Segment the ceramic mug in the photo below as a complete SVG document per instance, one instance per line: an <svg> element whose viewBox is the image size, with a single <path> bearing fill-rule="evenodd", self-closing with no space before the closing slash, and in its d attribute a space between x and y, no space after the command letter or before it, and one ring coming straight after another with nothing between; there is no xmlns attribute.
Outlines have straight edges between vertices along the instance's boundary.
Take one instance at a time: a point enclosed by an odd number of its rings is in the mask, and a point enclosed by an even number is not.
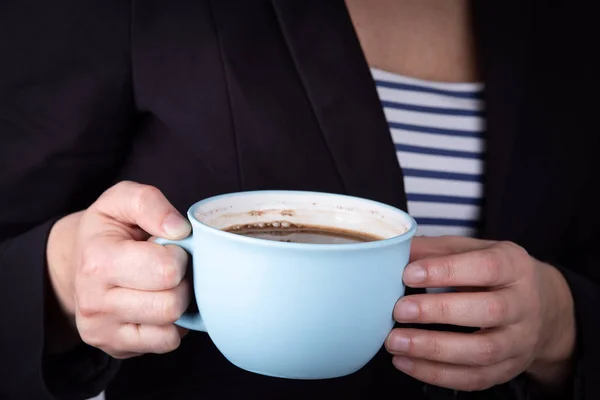
<svg viewBox="0 0 600 400"><path fill-rule="evenodd" d="M236 366L249 371L269 376L298 379L321 379L339 377L353 373L368 363L381 348L394 323L392 312L395 304L405 291L401 276L408 261L411 241L416 229L416 222L406 213L388 205L360 198L326 193L291 191L256 191L221 195L205 199L191 206L187 213L193 232L188 238L178 241L156 239L159 244L178 244L193 256L193 285L199 313L183 315L176 323L182 327L207 333L221 353ZM355 231L377 236L383 240L348 244L313 244L280 242L244 236L222 230L236 225L257 224L272 222L312 225Z"/></svg>

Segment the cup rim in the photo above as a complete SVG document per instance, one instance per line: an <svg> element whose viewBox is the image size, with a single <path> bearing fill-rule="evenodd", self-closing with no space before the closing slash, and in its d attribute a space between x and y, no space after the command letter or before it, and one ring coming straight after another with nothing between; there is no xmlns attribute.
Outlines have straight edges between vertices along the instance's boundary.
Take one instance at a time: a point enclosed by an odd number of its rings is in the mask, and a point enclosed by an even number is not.
<svg viewBox="0 0 600 400"><path fill-rule="evenodd" d="M343 250L347 251L386 247L409 240L415 235L417 226L415 219L406 212L398 208L378 201L350 195L313 191L291 190L255 190L251 191L244 191L222 194L209 197L192 204L187 211L188 218L191 222L193 227L206 231L214 235L244 244L251 244L255 246L262 246L270 248L278 248L290 250L335 251ZM322 244L281 242L245 236L215 228L198 220L194 215L194 210L201 205L223 198L235 196L256 195L260 194L281 195L289 194L298 195L323 195L335 197L342 199L353 199L380 207L386 208L403 216L410 225L407 231L399 235L390 238L367 242L343 244Z"/></svg>

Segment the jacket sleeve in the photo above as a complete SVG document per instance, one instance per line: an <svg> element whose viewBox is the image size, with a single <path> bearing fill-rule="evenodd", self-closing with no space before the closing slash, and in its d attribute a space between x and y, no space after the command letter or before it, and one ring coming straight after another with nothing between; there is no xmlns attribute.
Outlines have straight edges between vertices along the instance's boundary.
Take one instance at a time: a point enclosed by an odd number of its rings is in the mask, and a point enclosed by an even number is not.
<svg viewBox="0 0 600 400"><path fill-rule="evenodd" d="M49 232L57 218L87 207L115 179L129 145L133 107L131 91L129 37L129 2L114 0L83 2L64 0L49 2L37 0L8 0L0 2L0 338L0 399L85 399L100 392L118 368L118 363L100 351L82 344L68 353L50 356L45 350L49 286L46 280L46 246Z"/></svg>
<svg viewBox="0 0 600 400"><path fill-rule="evenodd" d="M560 399L593 400L600 398L600 370L597 363L600 358L600 256L597 230L600 225L600 196L596 187L600 176L600 164L591 159L589 169L583 173L587 172L587 184L580 193L573 194L579 201L579 205L573 212L572 225L565 235L566 244L560 265L554 265L563 275L570 289L573 298L577 333L575 350L568 392L551 394L542 392L533 383L523 376L512 382L513 388L523 399L530 400ZM597 149L600 144L598 136L590 136L590 147Z"/></svg>
<svg viewBox="0 0 600 400"><path fill-rule="evenodd" d="M2 323L2 335L0 341L0 352L2 359L0 366L0 399L49 399L53 398L70 399L84 399L100 392L118 368L118 363L102 352L82 344L66 354L47 356L44 351L46 280L45 273L45 251L48 234L54 219L15 237L4 241L0 245L0 316Z"/></svg>
<svg viewBox="0 0 600 400"><path fill-rule="evenodd" d="M581 400L596 399L600 397L600 372L597 364L600 357L600 345L598 338L600 331L600 313L597 308L600 303L600 285L573 271L565 268L560 268L570 287L574 302L577 327L577 347L574 358L571 392L572 396L567 398ZM595 264L590 265L590 267L596 266L597 273L600 268L600 260Z"/></svg>
<svg viewBox="0 0 600 400"><path fill-rule="evenodd" d="M598 308L600 304L600 257L598 249L598 236L597 231L600 224L600 196L596 187L599 181L600 173L600 166L594 159L588 172L587 187L583 192L578 194L580 205L575 214L572 228L567 235L570 239L565 258L562 262L562 266L557 266L565 278L570 288L574 300L577 334L577 345L574 361L572 399L590 400L600 398L600 370L597 365L600 358L600 312ZM595 135L596 140L592 145L596 150L600 142Z"/></svg>

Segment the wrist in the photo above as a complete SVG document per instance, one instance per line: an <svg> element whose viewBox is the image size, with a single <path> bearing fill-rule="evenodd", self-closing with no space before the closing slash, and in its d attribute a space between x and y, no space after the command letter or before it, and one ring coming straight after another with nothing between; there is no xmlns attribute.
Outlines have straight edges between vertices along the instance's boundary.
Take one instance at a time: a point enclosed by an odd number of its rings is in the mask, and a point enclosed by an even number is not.
<svg viewBox="0 0 600 400"><path fill-rule="evenodd" d="M72 279L73 253L74 243L79 222L81 215L81 211L64 217L57 221L52 228L49 235L46 250L47 272L49 286L48 288L54 295L57 305L69 320L73 319L75 312L75 304L72 291L73 285Z"/></svg>
<svg viewBox="0 0 600 400"><path fill-rule="evenodd" d="M77 346L81 341L74 323L74 301L71 288L72 249L81 213L75 213L62 218L55 223L50 232L46 248L47 267L45 281L45 339L44 352L48 355L65 353Z"/></svg>
<svg viewBox="0 0 600 400"><path fill-rule="evenodd" d="M576 344L576 326L574 304L570 289L562 274L555 268L546 264L541 264L541 272L544 276L546 299L550 299L545 305L545 311L543 317L544 322L542 331L547 333L546 338L540 342L537 355L527 370L530 376L542 384L550 386L561 385L569 376L572 366L572 359Z"/></svg>

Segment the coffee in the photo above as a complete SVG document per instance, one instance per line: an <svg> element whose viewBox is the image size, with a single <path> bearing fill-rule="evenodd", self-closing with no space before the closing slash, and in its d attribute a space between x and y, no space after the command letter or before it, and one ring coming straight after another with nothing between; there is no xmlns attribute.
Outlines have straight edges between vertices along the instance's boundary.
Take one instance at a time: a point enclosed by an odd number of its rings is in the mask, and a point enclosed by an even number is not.
<svg viewBox="0 0 600 400"><path fill-rule="evenodd" d="M273 241L295 243L318 244L348 244L368 242L380 240L383 238L356 231L321 226L301 225L293 224L286 222L273 222L271 223L249 224L241 226L237 225L224 229L225 231L244 236Z"/></svg>

